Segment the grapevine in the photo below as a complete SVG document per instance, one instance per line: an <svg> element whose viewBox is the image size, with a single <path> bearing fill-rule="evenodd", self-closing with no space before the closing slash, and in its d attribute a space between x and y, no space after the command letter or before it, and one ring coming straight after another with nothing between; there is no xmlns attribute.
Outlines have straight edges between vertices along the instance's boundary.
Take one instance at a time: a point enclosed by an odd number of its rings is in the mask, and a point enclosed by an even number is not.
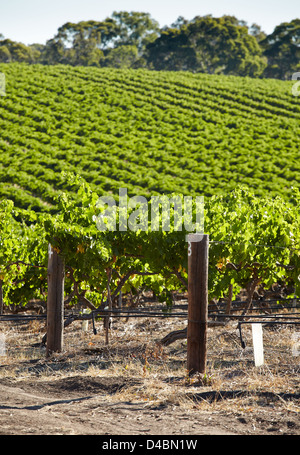
<svg viewBox="0 0 300 455"><path fill-rule="evenodd" d="M184 239L188 231L151 231L150 220L148 230L144 231L100 231L94 221L101 211L97 205L99 195L92 190L91 186L80 177L69 173L63 177L75 188L81 203L77 204L68 194L62 192L58 198L58 212L54 215L14 209L12 202L7 200L1 202L1 279L5 290L4 301L8 304L25 303L29 296L42 298L46 293L47 246L49 242L64 259L66 266L66 302L80 301L94 309L104 304L110 297L113 301L119 294L143 288L152 289L161 301L172 304L171 292L179 289L187 290L187 243ZM261 199L242 187L226 196L214 196L205 203L205 232L209 234L210 241L209 258L209 299L225 298L230 292L232 300L242 288L248 291L248 307L251 303L255 288L260 285L267 289L274 283L282 283L289 287L295 295L299 296L300 254L300 243L299 190L294 190L292 202L288 204L281 197Z"/></svg>

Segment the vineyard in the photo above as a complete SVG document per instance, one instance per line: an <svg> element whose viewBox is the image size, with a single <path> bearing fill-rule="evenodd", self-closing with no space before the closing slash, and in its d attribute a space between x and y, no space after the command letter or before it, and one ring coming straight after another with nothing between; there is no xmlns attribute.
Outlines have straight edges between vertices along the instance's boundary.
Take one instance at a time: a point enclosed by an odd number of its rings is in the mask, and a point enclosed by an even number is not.
<svg viewBox="0 0 300 455"><path fill-rule="evenodd" d="M1 201L1 243L0 254L2 298L4 304L11 306L11 311L33 299L44 300L47 292L47 277L48 243L63 258L66 270L66 302L81 302L93 309L106 306L107 302L112 305L120 293L137 292L144 289L151 289L160 301L172 306L172 291L187 289L187 245L185 237L187 233L184 227L178 231L171 227L170 231L151 231L150 220L148 230L100 231L95 221L101 214L102 208L97 206L98 196L82 178L67 174L63 177L76 187L80 200L80 205L63 192L58 199L58 212L54 215L15 208L12 201L6 200ZM291 196L290 205L279 197L275 199L257 197L241 188L225 196L213 196L205 205L205 230L210 236L208 289L210 300L228 297L230 310L230 301L243 289L247 290L249 309L257 286L261 287L261 295L275 283L279 284L283 296L299 297L300 253L300 240L299 191L295 189ZM174 211L171 206L171 219ZM129 208L128 216L132 215Z"/></svg>
<svg viewBox="0 0 300 455"><path fill-rule="evenodd" d="M64 256L68 270L66 287L69 296L87 298L97 308L107 297L107 284L111 286L113 299L121 291L136 290L144 286L152 289L161 300L170 302L170 291L186 285L187 271L186 245L184 228L181 232L99 232L93 219L99 212L96 202L99 196L109 194L118 199L118 188L127 188L129 196L142 195L148 198L156 194L200 195L205 197L205 232L210 235L210 299L233 295L248 286L250 299L253 289L259 284L267 288L277 281L288 292L298 295L299 255L299 196L298 191L299 149L298 145L300 108L297 98L292 96L290 82L198 74L69 67L13 64L2 64L0 70L6 75L6 96L0 97L1 145L0 181L2 241L1 246L1 273L5 303L15 305L24 304L27 298L44 298L46 289L47 246L49 242Z"/></svg>
<svg viewBox="0 0 300 455"><path fill-rule="evenodd" d="M98 192L117 192L120 187L127 187L129 195L142 194L146 196L171 192L207 196L228 193L240 183L252 189L256 195L281 196L286 200L290 198L291 186L297 186L299 167L299 125L300 111L299 100L291 94L292 82L199 74L88 68L74 68L62 65L50 66L11 64L0 64L0 70L6 75L6 96L0 97L1 142L0 195L14 200L17 206L47 212L55 211L55 196L60 189L70 191L68 184L59 174L64 169L80 175Z"/></svg>
<svg viewBox="0 0 300 455"><path fill-rule="evenodd" d="M0 96L0 316L32 310L39 312L41 319L47 302L49 244L64 264L64 305L69 311L84 307L99 315L109 308L111 316L118 308L122 296L125 310L136 308L135 317L146 317L146 313L138 315L137 305L148 300L160 305L157 315L170 318L176 306L176 294L186 295L188 287L188 246L185 236L191 232L184 226L175 229L175 206L170 205L170 230L151 230L152 195L178 196L182 200L187 196L204 196L204 232L209 235L208 300L213 313L229 315L235 313L234 301L241 302L241 316L251 313L256 301L259 313L271 315L284 305L284 311L296 311L300 297L300 254L299 129L300 109L299 100L291 95L291 83L201 74L153 72L142 70L125 70L13 64L1 64L0 69L6 76L6 96ZM121 214L118 205L120 188L127 188L127 221L134 216L137 229L120 230ZM98 198L109 195L116 200L116 229L110 229ZM129 201L136 194L149 200L146 221ZM163 353L154 351L153 357L163 359ZM100 218L108 229L99 230ZM159 212L159 222L162 227L164 214ZM197 209L193 203L193 220ZM144 357L144 374L147 364Z"/></svg>

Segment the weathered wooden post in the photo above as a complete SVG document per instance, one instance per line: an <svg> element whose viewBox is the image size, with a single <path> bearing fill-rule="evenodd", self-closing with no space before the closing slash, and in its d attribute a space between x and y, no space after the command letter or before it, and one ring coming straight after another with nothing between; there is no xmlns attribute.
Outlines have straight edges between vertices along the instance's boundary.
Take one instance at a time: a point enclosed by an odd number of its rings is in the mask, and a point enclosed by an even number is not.
<svg viewBox="0 0 300 455"><path fill-rule="evenodd" d="M201 373L205 373L206 369L207 353L207 327L208 305L208 262L209 236L202 234L188 234L188 317L187 340L187 369L190 375L197 372Z"/></svg>
<svg viewBox="0 0 300 455"><path fill-rule="evenodd" d="M107 284L107 299L108 307L105 308L109 310L108 315L104 317L105 339L105 344L108 345L109 343L109 330L111 322L111 315L110 311L112 310L112 300L111 296L110 285L112 273L112 269L110 268L108 269L107 270L107 275L108 279Z"/></svg>
<svg viewBox="0 0 300 455"><path fill-rule="evenodd" d="M61 352L63 348L63 337L64 315L64 280L65 274L64 265L64 261L49 243L48 252L48 285L47 308L47 333L46 356L50 356L54 352Z"/></svg>

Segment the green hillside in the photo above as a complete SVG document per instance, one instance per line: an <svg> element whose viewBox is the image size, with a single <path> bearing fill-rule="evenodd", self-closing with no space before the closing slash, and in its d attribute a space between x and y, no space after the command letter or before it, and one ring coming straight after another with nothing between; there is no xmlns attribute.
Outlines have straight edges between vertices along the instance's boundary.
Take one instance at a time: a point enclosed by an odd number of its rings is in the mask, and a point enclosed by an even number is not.
<svg viewBox="0 0 300 455"><path fill-rule="evenodd" d="M55 196L60 189L70 190L60 172L65 170L80 174L100 193L110 191L117 196L119 187L127 187L129 195L141 194L145 196L173 192L194 195L226 194L240 183L252 188L256 195L282 196L288 200L291 186L299 186L300 156L300 99L291 94L292 82L177 72L153 72L145 70L121 70L109 68L27 65L14 63L0 65L6 79L6 96L0 96L0 196L14 200L17 206L46 211L55 210Z"/></svg>

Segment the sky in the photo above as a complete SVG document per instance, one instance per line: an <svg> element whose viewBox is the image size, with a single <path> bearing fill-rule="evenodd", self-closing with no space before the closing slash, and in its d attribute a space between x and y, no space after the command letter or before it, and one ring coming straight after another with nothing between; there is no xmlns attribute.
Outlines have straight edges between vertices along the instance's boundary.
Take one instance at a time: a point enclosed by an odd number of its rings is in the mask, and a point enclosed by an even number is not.
<svg viewBox="0 0 300 455"><path fill-rule="evenodd" d="M45 44L47 40L54 37L58 28L67 22L78 22L84 20L103 20L115 11L136 11L148 13L159 22L160 26L171 25L180 15L189 20L197 16L203 16L209 14L215 17L220 17L225 14L236 16L239 20L245 20L249 25L256 23L261 26L262 30L269 34L274 30L275 26L283 22L287 22L300 17L300 0L215 0L211 1L203 0L85 0L0 0L0 32L6 38L23 43L27 45L35 43Z"/></svg>

